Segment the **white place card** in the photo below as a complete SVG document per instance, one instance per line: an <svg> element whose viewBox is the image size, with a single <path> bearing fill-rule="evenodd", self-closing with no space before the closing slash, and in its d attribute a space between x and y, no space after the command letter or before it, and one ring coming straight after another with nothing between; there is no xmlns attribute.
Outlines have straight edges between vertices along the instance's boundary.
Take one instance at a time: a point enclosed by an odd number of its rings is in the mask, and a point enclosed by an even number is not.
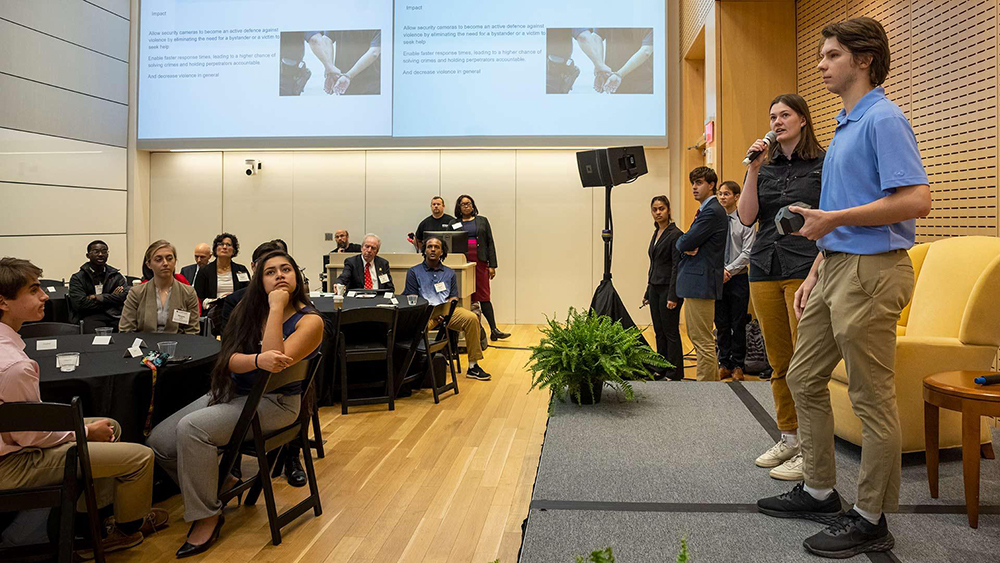
<svg viewBox="0 0 1000 563"><path fill-rule="evenodd" d="M132 348L141 348L145 346L146 346L143 340L139 338L136 338L133 343L131 347Z"/></svg>
<svg viewBox="0 0 1000 563"><path fill-rule="evenodd" d="M393 299L394 295L392 292L388 292L383 296L388 299Z"/></svg>
<svg viewBox="0 0 1000 563"><path fill-rule="evenodd" d="M398 300L395 298L391 298L390 301L393 305L398 305Z"/></svg>
<svg viewBox="0 0 1000 563"><path fill-rule="evenodd" d="M351 291L347 293L347 297L354 297L356 296L356 292L355 291Z"/></svg>
<svg viewBox="0 0 1000 563"><path fill-rule="evenodd" d="M110 336L95 336L93 340L92 345L99 346L106 346L110 344L112 337Z"/></svg>
<svg viewBox="0 0 1000 563"><path fill-rule="evenodd" d="M139 357L143 356L143 353L141 349L137 346L133 346L128 348L128 352L131 356L133 358Z"/></svg>
<svg viewBox="0 0 1000 563"><path fill-rule="evenodd" d="M57 349L57 339L49 339L47 340L40 340L36 341L36 350L40 351L45 350L53 350Z"/></svg>
<svg viewBox="0 0 1000 563"><path fill-rule="evenodd" d="M65 366L70 366L71 364L74 368L79 366L79 355L69 356L64 356L56 355L56 368L60 369Z"/></svg>
<svg viewBox="0 0 1000 563"><path fill-rule="evenodd" d="M45 289L50 293L54 293L56 292L56 288L51 286L49 286Z"/></svg>

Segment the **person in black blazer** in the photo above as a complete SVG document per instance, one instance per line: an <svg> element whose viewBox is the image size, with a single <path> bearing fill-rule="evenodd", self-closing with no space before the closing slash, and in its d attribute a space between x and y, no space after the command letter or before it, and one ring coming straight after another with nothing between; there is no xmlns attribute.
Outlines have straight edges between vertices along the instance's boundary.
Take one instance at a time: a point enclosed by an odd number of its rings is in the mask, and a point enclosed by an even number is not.
<svg viewBox="0 0 1000 563"><path fill-rule="evenodd" d="M470 298L473 303L479 303L483 316L488 322L491 332L490 338L495 341L509 337L511 333L505 333L498 328L491 299L491 280L495 277L498 266L496 247L490 223L485 216L480 215L474 200L471 196L463 194L458 197L455 206L455 216L461 223L461 227L468 235L469 246L466 255L467 261L476 263L475 275L476 281L475 291Z"/></svg>
<svg viewBox="0 0 1000 563"><path fill-rule="evenodd" d="M395 292L388 261L383 258L377 256L380 246L380 238L373 234L367 234L361 247L361 254L345 259L344 268L337 281L348 289L382 289ZM371 283L371 287L366 287L365 280L365 268L369 268Z"/></svg>
<svg viewBox="0 0 1000 563"><path fill-rule="evenodd" d="M205 310L215 301L247 286L250 281L250 273L246 267L233 261L239 251L238 239L234 235L227 233L222 233L216 237L213 243L213 254L216 259L200 269L193 283L194 288Z"/></svg>
<svg viewBox="0 0 1000 563"><path fill-rule="evenodd" d="M337 247L330 252L343 253L361 252L361 246L355 243L350 243L348 230L343 229L335 230L335 234L334 236Z"/></svg>
<svg viewBox="0 0 1000 563"><path fill-rule="evenodd" d="M656 228L651 239L648 252L650 260L647 288L643 298L643 305L649 304L656 340L657 352L676 367L667 369L657 376L677 380L683 379L683 351L679 328L679 323L682 299L677 296L676 287L678 266L682 255L676 246L676 241L683 233L671 220L670 202L665 195L658 195L651 200L651 211Z"/></svg>
<svg viewBox="0 0 1000 563"><path fill-rule="evenodd" d="M715 339L712 331L715 312L715 301L721 298L723 293L725 248L728 234L728 215L715 196L718 178L714 170L706 167L697 167L688 174L694 197L701 205L689 230L677 239L676 248L683 253L678 267L677 284L677 296L685 299L684 313L687 331L697 353L697 380L709 381L718 379L718 366L715 348Z"/></svg>
<svg viewBox="0 0 1000 563"><path fill-rule="evenodd" d="M211 247L206 243L199 243L194 250L195 263L181 268L180 274L186 279L188 284L193 286L199 270L207 265L211 256Z"/></svg>

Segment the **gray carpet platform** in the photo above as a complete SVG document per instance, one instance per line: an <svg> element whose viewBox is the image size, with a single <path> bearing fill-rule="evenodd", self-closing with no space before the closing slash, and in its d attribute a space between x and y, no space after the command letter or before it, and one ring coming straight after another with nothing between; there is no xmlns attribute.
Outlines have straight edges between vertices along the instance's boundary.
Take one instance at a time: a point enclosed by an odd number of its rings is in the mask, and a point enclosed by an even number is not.
<svg viewBox="0 0 1000 563"><path fill-rule="evenodd" d="M548 424L523 542L522 563L573 562L575 556L611 545L620 563L674 561L682 538L687 538L692 561L821 561L805 552L800 542L823 527L808 521L775 519L756 513L755 500L789 490L794 484L773 480L752 461L774 443L774 410L768 383L646 382L634 384L638 401L628 403L607 388L602 403L593 408L557 403ZM982 460L980 528L969 529L965 514L960 455L956 452L942 452L939 499L930 498L922 454L904 456L900 512L889 516L889 526L898 543L892 553L856 557L848 561L1000 561L1000 460ZM846 502L854 503L860 464L860 448L837 440L838 489Z"/></svg>

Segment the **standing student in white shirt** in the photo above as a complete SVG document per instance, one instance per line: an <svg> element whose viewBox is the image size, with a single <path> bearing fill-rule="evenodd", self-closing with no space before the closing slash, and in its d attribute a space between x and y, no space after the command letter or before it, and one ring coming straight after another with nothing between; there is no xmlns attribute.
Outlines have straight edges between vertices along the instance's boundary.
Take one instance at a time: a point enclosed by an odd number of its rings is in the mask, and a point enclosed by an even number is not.
<svg viewBox="0 0 1000 563"><path fill-rule="evenodd" d="M745 226L740 220L737 209L741 188L736 182L727 181L720 184L716 197L727 213L728 227L728 236L724 253L723 291L722 298L716 301L715 312L715 321L719 351L719 380L731 378L738 380L744 380L744 364L746 352L746 330L750 293L748 271L751 250L755 241L756 231L751 227Z"/></svg>

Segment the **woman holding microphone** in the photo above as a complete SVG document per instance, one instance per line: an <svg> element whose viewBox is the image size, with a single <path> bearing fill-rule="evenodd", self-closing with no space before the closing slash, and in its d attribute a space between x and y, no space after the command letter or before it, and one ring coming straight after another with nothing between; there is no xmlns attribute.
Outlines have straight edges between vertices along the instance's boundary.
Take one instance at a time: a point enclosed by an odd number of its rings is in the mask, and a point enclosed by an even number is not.
<svg viewBox="0 0 1000 563"><path fill-rule="evenodd" d="M806 277L818 252L815 243L801 236L778 234L774 219L780 209L791 204L803 203L814 209L819 206L822 169L825 153L816 138L806 100L795 94L783 94L774 99L770 106L770 127L777 137L770 147L758 138L747 152L759 151L760 155L749 165L738 208L741 221L748 226L758 223L758 231L751 255L749 274L751 300L760 325L769 362L773 370L771 382L781 440L756 460L756 466L770 468L771 477L783 480L803 480L802 463L797 434L798 426L794 402L785 379L796 341L798 320L794 310L794 294Z"/></svg>
<svg viewBox="0 0 1000 563"><path fill-rule="evenodd" d="M649 304L656 340L657 352L675 367L669 368L663 373L657 374L657 378L664 377L676 381L683 379L683 351L679 329L679 323L682 300L676 295L677 266L680 261L680 251L676 249L675 242L684 233L672 222L670 203L666 196L658 195L651 200L651 213L654 220L654 230L648 251L650 262L647 288L643 298L643 305Z"/></svg>

